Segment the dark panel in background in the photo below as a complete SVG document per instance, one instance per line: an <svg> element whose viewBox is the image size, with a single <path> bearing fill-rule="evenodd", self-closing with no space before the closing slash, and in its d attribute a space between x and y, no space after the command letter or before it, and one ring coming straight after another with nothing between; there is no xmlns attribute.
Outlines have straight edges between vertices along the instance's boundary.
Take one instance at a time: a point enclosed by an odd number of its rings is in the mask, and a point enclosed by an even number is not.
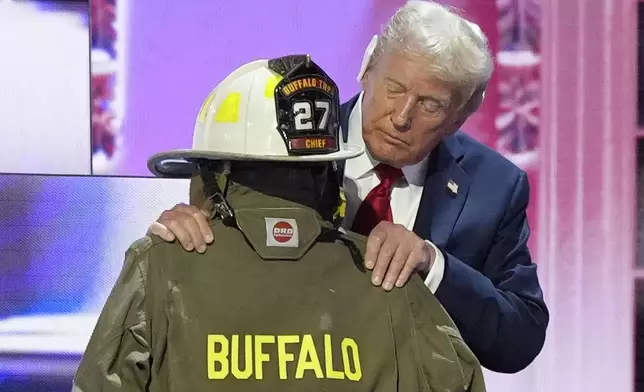
<svg viewBox="0 0 644 392"><path fill-rule="evenodd" d="M637 268L644 268L644 138L638 138L636 145L637 150L636 153L637 159L636 176L637 184L636 182L637 205L637 244L635 264Z"/></svg>
<svg viewBox="0 0 644 392"><path fill-rule="evenodd" d="M644 391L644 281L640 279L636 281L635 288L635 302L636 315L635 320L636 324L635 329L635 391L638 392Z"/></svg>

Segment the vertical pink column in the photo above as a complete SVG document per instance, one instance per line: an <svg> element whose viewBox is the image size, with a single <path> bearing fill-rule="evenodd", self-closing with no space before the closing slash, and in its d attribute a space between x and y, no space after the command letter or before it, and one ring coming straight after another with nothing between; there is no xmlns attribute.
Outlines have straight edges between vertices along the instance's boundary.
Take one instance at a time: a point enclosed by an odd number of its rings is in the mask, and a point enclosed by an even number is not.
<svg viewBox="0 0 644 392"><path fill-rule="evenodd" d="M543 0L541 135L538 250L540 274L551 312L551 322L544 351L533 368L538 391L633 391L633 293L631 276L634 257L635 199L634 191L635 175L634 143L636 100L636 4L634 0Z"/></svg>
<svg viewBox="0 0 644 392"><path fill-rule="evenodd" d="M124 57L125 27L124 19L124 4L116 0L90 0L91 52L91 108L92 123L91 127L92 143L91 157L92 161L92 174L99 175L110 175L118 164L122 157L124 148L120 129L124 114L125 101L124 92L124 78L125 74Z"/></svg>

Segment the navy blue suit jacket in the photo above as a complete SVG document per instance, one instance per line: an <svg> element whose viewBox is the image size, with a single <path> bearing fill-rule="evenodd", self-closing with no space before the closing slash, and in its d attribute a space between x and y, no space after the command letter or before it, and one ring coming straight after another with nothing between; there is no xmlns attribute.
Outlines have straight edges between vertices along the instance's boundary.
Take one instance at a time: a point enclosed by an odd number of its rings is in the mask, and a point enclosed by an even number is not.
<svg viewBox="0 0 644 392"><path fill-rule="evenodd" d="M459 131L443 140L431 154L427 176L414 229L417 235L432 242L443 252L445 259L445 271L443 279L435 295L455 321L464 339L485 367L493 371L508 373L518 372L530 364L542 349L549 317L537 275L537 266L532 262L527 243L530 232L526 214L530 192L526 173L497 152ZM345 141L347 136L349 115L358 100L357 96L341 107L341 123ZM451 180L459 186L456 195L448 189L447 184Z"/></svg>

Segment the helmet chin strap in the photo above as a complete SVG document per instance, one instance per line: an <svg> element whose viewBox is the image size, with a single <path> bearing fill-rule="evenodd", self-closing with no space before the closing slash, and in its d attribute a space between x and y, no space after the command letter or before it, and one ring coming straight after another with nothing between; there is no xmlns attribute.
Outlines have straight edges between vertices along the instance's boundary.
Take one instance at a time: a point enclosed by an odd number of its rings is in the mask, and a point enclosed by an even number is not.
<svg viewBox="0 0 644 392"><path fill-rule="evenodd" d="M215 213L219 215L224 219L229 219L234 217L234 213L232 209L225 199L225 194L227 190L228 180L228 175L230 172L230 162L223 162L224 167L222 172L218 177L212 169L207 165L199 165L200 172L204 185L204 192L206 196L211 202Z"/></svg>

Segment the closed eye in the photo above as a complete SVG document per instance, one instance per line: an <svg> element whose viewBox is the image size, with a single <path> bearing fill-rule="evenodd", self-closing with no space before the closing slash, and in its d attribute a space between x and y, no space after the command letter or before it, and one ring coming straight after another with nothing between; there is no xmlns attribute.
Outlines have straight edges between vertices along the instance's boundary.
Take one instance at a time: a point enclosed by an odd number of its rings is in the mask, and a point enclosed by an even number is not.
<svg viewBox="0 0 644 392"><path fill-rule="evenodd" d="M386 86L388 92L394 94L400 94L405 92L404 88L403 88L400 86L393 84L388 83Z"/></svg>
<svg viewBox="0 0 644 392"><path fill-rule="evenodd" d="M386 80L386 88L389 93L396 94L401 94L406 92L407 88L401 84L395 81L388 78Z"/></svg>
<svg viewBox="0 0 644 392"><path fill-rule="evenodd" d="M444 109L443 105L436 101L432 100L423 100L422 105L423 109L430 113L435 113L440 111Z"/></svg>

